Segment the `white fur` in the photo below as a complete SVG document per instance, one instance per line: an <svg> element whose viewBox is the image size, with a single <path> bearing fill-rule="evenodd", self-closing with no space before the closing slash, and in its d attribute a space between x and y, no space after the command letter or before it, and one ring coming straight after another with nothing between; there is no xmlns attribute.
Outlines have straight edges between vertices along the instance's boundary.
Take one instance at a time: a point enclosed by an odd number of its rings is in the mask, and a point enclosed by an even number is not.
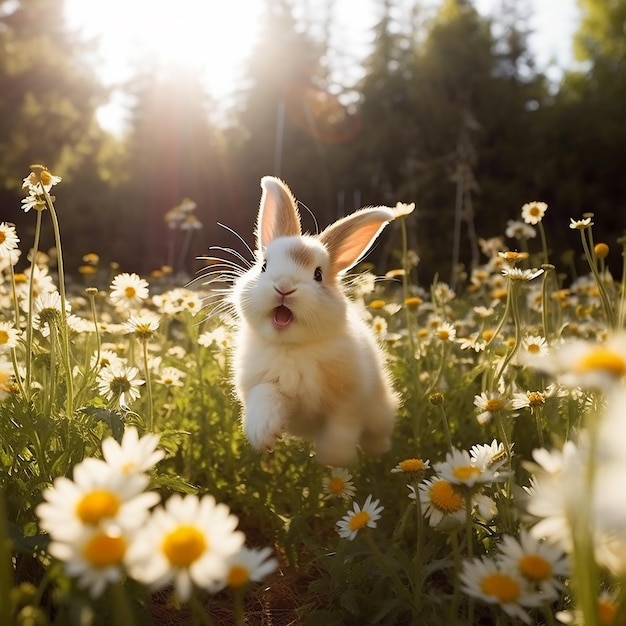
<svg viewBox="0 0 626 626"><path fill-rule="evenodd" d="M259 234L258 263L236 281L233 299L240 323L233 360L235 389L243 408L243 426L250 443L259 450L273 447L277 439L285 433L307 439L315 445L317 461L324 464L343 466L355 462L358 445L367 453L379 454L389 450L398 401L385 367L383 356L368 326L359 316L357 309L344 294L336 269L339 263L347 268L345 256L354 255L354 263L365 252L379 231L394 216L390 209L374 209L364 212L368 233L349 254L325 234L310 236L300 234L297 210L289 189L277 179L267 177L261 182L264 190L257 227ZM274 309L281 304L293 311L293 321L285 327L278 327L273 323ZM298 219L282 220L288 226L280 226L281 211L294 211ZM321 282L313 278L320 269L322 274Z"/></svg>

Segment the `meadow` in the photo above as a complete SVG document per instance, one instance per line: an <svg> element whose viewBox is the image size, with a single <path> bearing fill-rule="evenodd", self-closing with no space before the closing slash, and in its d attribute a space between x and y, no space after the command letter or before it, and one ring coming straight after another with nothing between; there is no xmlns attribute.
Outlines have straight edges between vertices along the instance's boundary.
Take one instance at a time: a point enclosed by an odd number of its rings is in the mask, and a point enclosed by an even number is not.
<svg viewBox="0 0 626 626"><path fill-rule="evenodd" d="M67 277L53 186L63 182L39 165L24 180L23 210L32 213L35 241L27 243L9 222L0 223L0 624L28 625L243 624L407 625L626 624L623 582L626 571L625 408L626 351L624 283L615 281L609 267L623 276L623 251L593 240L594 215L575 216L561 227L572 229L586 271L556 266L542 220L549 206L531 201L513 215L503 236L481 241L483 264L459 275L453 287L438 280L427 288L415 284L417 254L406 245L407 218L396 228L398 265L380 278L364 265L347 281L347 289L384 347L401 401L391 451L380 457L361 456L352 468L330 468L318 464L308 443L295 439L281 440L272 452L257 453L244 438L231 382L230 357L236 321L225 312L207 315L208 293L201 280L186 286L165 270L144 277L100 265L97 252L87 251L79 278ZM38 250L42 228L54 231L55 254Z"/></svg>

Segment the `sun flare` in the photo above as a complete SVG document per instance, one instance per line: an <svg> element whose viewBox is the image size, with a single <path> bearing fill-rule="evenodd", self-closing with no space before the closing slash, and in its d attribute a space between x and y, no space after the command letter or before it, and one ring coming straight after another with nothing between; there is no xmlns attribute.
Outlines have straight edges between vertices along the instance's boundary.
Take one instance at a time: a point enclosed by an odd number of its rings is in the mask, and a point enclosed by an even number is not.
<svg viewBox="0 0 626 626"><path fill-rule="evenodd" d="M182 68L196 72L212 94L219 97L232 92L241 75L242 63L250 52L257 34L260 21L261 3L255 0L120 0L66 0L66 15L69 27L85 36L99 38L99 72L108 84L115 85L131 77L137 60L147 58L157 61L160 68Z"/></svg>

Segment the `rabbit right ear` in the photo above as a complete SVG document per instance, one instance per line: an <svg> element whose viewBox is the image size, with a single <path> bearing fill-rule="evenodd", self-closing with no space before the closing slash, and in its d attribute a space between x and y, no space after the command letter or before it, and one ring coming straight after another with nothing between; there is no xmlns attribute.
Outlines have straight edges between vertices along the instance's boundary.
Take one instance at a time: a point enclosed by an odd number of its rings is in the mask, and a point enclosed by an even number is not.
<svg viewBox="0 0 626 626"><path fill-rule="evenodd" d="M287 185L277 177L266 176L261 179L262 195L260 203L256 232L258 250L264 250L273 239L284 236L296 236L301 234L300 216L298 212L295 198Z"/></svg>

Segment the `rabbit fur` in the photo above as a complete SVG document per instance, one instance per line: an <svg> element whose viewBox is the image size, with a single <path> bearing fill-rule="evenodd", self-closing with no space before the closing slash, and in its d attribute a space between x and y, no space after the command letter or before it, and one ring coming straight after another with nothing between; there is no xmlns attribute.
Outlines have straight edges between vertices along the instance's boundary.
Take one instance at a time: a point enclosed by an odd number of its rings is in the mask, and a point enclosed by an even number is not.
<svg viewBox="0 0 626 626"><path fill-rule="evenodd" d="M356 462L358 445L365 453L379 455L390 449L396 411L399 403L377 341L356 307L343 292L341 275L362 258L386 224L396 217L394 210L387 207L363 208L335 222L317 235L303 234L295 198L286 184L278 178L266 176L261 179L262 193L256 228L257 262L236 280L233 289L233 303L239 322L234 351L233 370L235 391L242 406L242 424L248 440L258 450L272 449L277 439L286 434L306 439L314 444L317 462L325 465L345 466Z"/></svg>

